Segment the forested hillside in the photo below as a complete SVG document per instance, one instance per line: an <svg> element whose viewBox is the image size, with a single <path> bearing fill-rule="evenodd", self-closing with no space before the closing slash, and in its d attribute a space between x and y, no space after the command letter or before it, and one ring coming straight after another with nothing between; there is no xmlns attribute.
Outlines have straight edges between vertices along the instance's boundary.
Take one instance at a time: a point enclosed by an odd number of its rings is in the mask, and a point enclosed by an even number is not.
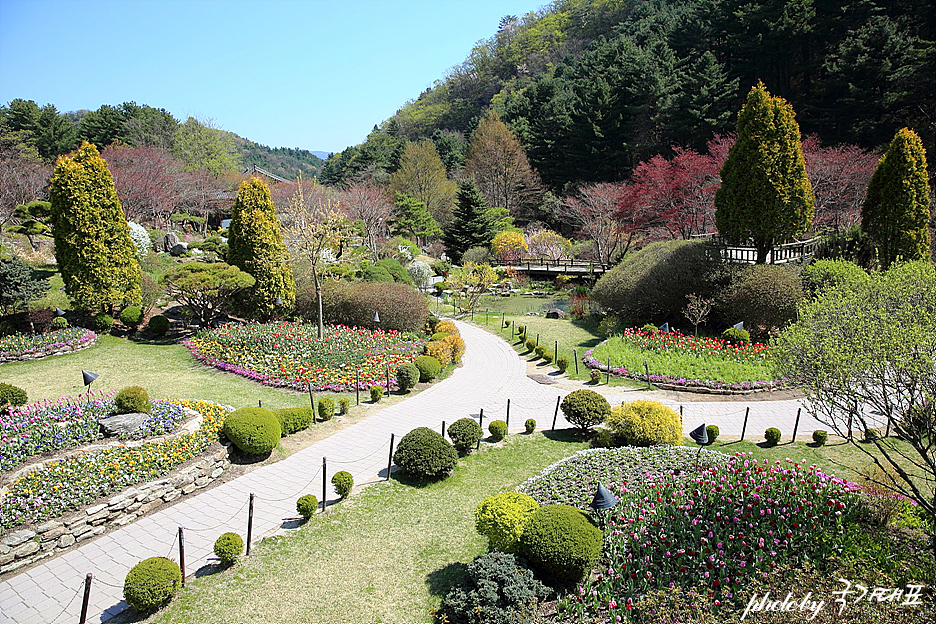
<svg viewBox="0 0 936 624"><path fill-rule="evenodd" d="M448 169L463 163L466 140L489 108L494 108L520 139L532 165L552 191L563 192L580 183L623 180L640 163L657 154L672 155L674 146L702 150L713 135L731 132L743 97L758 80L794 106L803 135L818 135L824 145L851 144L868 150L882 147L903 125L916 129L932 154L936 139L936 3L926 0L558 0L526 16L504 16L495 35L478 43L459 66L374 129L365 143L348 148L328 160L322 178L329 183L343 183L388 175L397 169L405 142L431 137Z"/></svg>

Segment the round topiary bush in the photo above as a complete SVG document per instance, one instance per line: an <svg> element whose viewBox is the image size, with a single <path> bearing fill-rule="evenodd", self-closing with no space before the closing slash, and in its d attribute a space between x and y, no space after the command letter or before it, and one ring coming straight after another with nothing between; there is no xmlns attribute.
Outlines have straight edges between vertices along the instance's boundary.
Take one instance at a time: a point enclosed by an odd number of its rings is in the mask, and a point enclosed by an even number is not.
<svg viewBox="0 0 936 624"><path fill-rule="evenodd" d="M539 345L534 347L534 353L536 357L542 358L544 357L546 353L546 349L545 345Z"/></svg>
<svg viewBox="0 0 936 624"><path fill-rule="evenodd" d="M456 363L460 362L466 348L464 340L458 335L454 334L450 334L441 341L451 346L452 361Z"/></svg>
<svg viewBox="0 0 936 624"><path fill-rule="evenodd" d="M168 331L171 324L169 319L162 315L157 315L150 318L147 326L150 332L158 336L164 336Z"/></svg>
<svg viewBox="0 0 936 624"><path fill-rule="evenodd" d="M488 538L490 548L505 552L516 553L520 537L528 525L535 511L540 507L536 500L529 495L513 491L509 491L485 497L476 509L475 515L477 532Z"/></svg>
<svg viewBox="0 0 936 624"><path fill-rule="evenodd" d="M134 610L145 613L157 609L167 602L180 587L182 580L180 566L173 561L164 557L151 557L138 563L130 570L125 578L123 593L125 600Z"/></svg>
<svg viewBox="0 0 936 624"><path fill-rule="evenodd" d="M438 621L453 624L473 624L478 622L504 624L521 624L533 621L536 616L538 602L549 594L549 590L533 577L533 573L512 554L495 551L479 556L467 566L467 573L463 580L449 591L444 598L436 615Z"/></svg>
<svg viewBox="0 0 936 624"><path fill-rule="evenodd" d="M429 341L424 348L424 353L434 358L439 361L442 368L444 368L452 362L452 345L445 341Z"/></svg>
<svg viewBox="0 0 936 624"><path fill-rule="evenodd" d="M279 442L282 432L279 420L271 410L259 408L241 408L227 415L223 427L223 434L242 452L248 455L264 455L270 453Z"/></svg>
<svg viewBox="0 0 936 624"><path fill-rule="evenodd" d="M121 323L129 327L135 328L142 322L143 314L141 308L138 306L128 306L122 310L119 316Z"/></svg>
<svg viewBox="0 0 936 624"><path fill-rule="evenodd" d="M333 475L331 482L334 487L337 494L343 499L347 498L353 488L353 477L349 472L343 471L339 471Z"/></svg>
<svg viewBox="0 0 936 624"><path fill-rule="evenodd" d="M321 421L327 421L332 419L335 413L335 401L330 397L323 397L318 400L317 408L318 416Z"/></svg>
<svg viewBox="0 0 936 624"><path fill-rule="evenodd" d="M782 328L795 320L797 305L804 297L800 279L796 272L785 265L761 264L745 266L737 272L728 286L720 291L716 299L717 310L723 319L741 319L757 336L763 336L776 329Z"/></svg>
<svg viewBox="0 0 936 624"><path fill-rule="evenodd" d="M566 356L561 356L556 359L556 365L560 373L564 373L568 368L570 364L570 359Z"/></svg>
<svg viewBox="0 0 936 624"><path fill-rule="evenodd" d="M396 378L400 392L407 392L416 385L420 378L420 372L416 365L408 362L399 366L396 373Z"/></svg>
<svg viewBox="0 0 936 624"><path fill-rule="evenodd" d="M718 437L720 432L718 426L714 425L707 425L705 429L707 433L708 439L708 444L710 445L714 443Z"/></svg>
<svg viewBox="0 0 936 624"><path fill-rule="evenodd" d="M298 407L296 408L286 408L274 410L273 411L280 423L282 436L289 435L305 429L313 424L314 412L310 407Z"/></svg>
<svg viewBox="0 0 936 624"><path fill-rule="evenodd" d="M458 455L453 445L448 442L437 431L424 427L419 427L406 434L400 441L393 455L393 461L404 473L417 480L425 480L443 478L448 475L457 463Z"/></svg>
<svg viewBox="0 0 936 624"><path fill-rule="evenodd" d="M425 383L430 382L436 378L441 371L441 365L437 359L427 355L421 355L416 358L413 363L419 371L419 381Z"/></svg>
<svg viewBox="0 0 936 624"><path fill-rule="evenodd" d="M338 400L338 411L340 415L345 415L349 413L350 407L350 397L340 397Z"/></svg>
<svg viewBox="0 0 936 624"><path fill-rule="evenodd" d="M121 390L115 395L114 400L116 408L118 414L139 413L151 413L152 406L146 390L139 386L129 386Z"/></svg>
<svg viewBox="0 0 936 624"><path fill-rule="evenodd" d="M600 556L603 542L602 532L590 522L582 512L568 505L545 505L534 512L519 541L518 553L527 560L536 573L549 585L567 586L575 584L591 571Z"/></svg>
<svg viewBox="0 0 936 624"><path fill-rule="evenodd" d="M309 520L315 512L318 507L318 500L314 495L308 494L299 498L296 505L297 511L304 520Z"/></svg>
<svg viewBox="0 0 936 624"><path fill-rule="evenodd" d="M765 432L765 439L768 446L774 446L779 443L781 437L781 433L779 429L771 427L773 428L768 428Z"/></svg>
<svg viewBox="0 0 936 624"><path fill-rule="evenodd" d="M244 548L244 543L242 539L238 534L231 532L226 532L219 537L214 544L214 553L220 560L222 565L229 566L234 565L238 560Z"/></svg>
<svg viewBox="0 0 936 624"><path fill-rule="evenodd" d="M68 321L65 317L61 316L55 316L50 323L50 330L55 331L60 330L69 327Z"/></svg>
<svg viewBox="0 0 936 624"><path fill-rule="evenodd" d="M828 435L827 431L823 430L815 430L812 434L813 441L817 446L821 446L825 445L828 439Z"/></svg>
<svg viewBox="0 0 936 624"><path fill-rule="evenodd" d="M505 438L509 430L506 422L502 420L495 420L490 423L488 428L492 438L495 441L499 441Z"/></svg>
<svg viewBox="0 0 936 624"><path fill-rule="evenodd" d="M592 385L596 385L600 383L601 371L597 369L590 369L589 374L589 381Z"/></svg>
<svg viewBox="0 0 936 624"><path fill-rule="evenodd" d="M564 398L561 404L561 408L566 419L570 423L584 430L604 422L607 417L611 415L611 406L605 398L596 392L585 389L580 389L572 392Z"/></svg>
<svg viewBox="0 0 936 624"><path fill-rule="evenodd" d="M525 432L528 434L532 434L535 430L536 426L536 421L533 419L527 419L524 424L525 428Z"/></svg>
<svg viewBox="0 0 936 624"><path fill-rule="evenodd" d="M436 325L434 329L434 333L441 333L459 335L459 331L457 327L453 321L443 320Z"/></svg>
<svg viewBox="0 0 936 624"><path fill-rule="evenodd" d="M465 456L474 448L483 436L483 432L481 427L478 422L471 418L466 417L455 421L448 427L447 432L456 450L460 456Z"/></svg>
<svg viewBox="0 0 936 624"><path fill-rule="evenodd" d="M0 409L8 408L14 406L18 406L25 405L28 400L28 396L25 390L10 384L4 383L0 383Z"/></svg>
<svg viewBox="0 0 936 624"><path fill-rule="evenodd" d="M99 333L109 332L113 328L114 322L113 317L105 313L98 313L91 319L91 329Z"/></svg>
<svg viewBox="0 0 936 624"><path fill-rule="evenodd" d="M750 335L748 331L743 329L738 329L734 327L729 327L721 333L721 338L732 344L745 344L750 342Z"/></svg>
<svg viewBox="0 0 936 624"><path fill-rule="evenodd" d="M533 352L537 346L534 340L532 339L527 339L524 344L525 348L526 348L527 352Z"/></svg>
<svg viewBox="0 0 936 624"><path fill-rule="evenodd" d="M626 446L651 446L659 444L679 445L682 440L682 422L678 412L656 401L646 400L637 400L614 407L605 423L615 435L619 435Z"/></svg>
<svg viewBox="0 0 936 624"><path fill-rule="evenodd" d="M369 391L372 403L378 403L382 398L384 394L385 390L382 386L375 385L370 387Z"/></svg>

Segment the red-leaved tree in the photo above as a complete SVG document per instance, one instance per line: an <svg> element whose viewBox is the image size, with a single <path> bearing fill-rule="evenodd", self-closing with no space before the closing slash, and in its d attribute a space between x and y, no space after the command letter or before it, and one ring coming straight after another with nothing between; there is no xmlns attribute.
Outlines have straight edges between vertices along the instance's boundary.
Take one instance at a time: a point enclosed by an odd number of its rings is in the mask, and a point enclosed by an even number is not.
<svg viewBox="0 0 936 624"><path fill-rule="evenodd" d="M166 223L169 216L183 196L184 190L179 187L183 177L181 163L165 150L149 146L141 147L128 147L117 144L109 147L101 152L101 156L107 163L126 217L130 220L141 222Z"/></svg>
<svg viewBox="0 0 936 624"><path fill-rule="evenodd" d="M802 143L807 173L815 196L815 215L812 226L818 230L827 228L842 232L859 223L861 210L868 186L881 154L861 149L854 145L843 145L831 147L822 147L818 135L809 135Z"/></svg>
<svg viewBox="0 0 936 624"><path fill-rule="evenodd" d="M564 212L563 219L573 227L578 237L591 242L594 250L594 260L603 264L611 264L615 258L627 251L632 243L635 235L642 227L640 217L630 221L620 216L619 202L622 185L610 183L596 183L581 188L576 195L567 197L563 201Z"/></svg>

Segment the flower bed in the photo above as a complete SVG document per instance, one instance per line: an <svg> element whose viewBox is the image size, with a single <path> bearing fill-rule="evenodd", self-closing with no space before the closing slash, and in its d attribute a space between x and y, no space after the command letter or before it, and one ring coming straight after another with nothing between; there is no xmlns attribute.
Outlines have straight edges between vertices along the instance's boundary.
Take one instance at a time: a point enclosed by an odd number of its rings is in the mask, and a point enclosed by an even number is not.
<svg viewBox="0 0 936 624"><path fill-rule="evenodd" d="M92 345L98 336L93 331L79 327L69 327L64 329L38 334L16 334L0 337L0 363L25 359L35 359L60 353L64 351L75 351Z"/></svg>
<svg viewBox="0 0 936 624"><path fill-rule="evenodd" d="M86 453L59 461L52 461L14 482L0 500L0 531L29 522L37 522L56 517L128 486L158 478L184 462L202 453L211 443L216 441L228 408L203 401L175 401L177 405L195 410L203 416L202 426L196 432L169 439L157 440L133 447L109 448Z"/></svg>
<svg viewBox="0 0 936 624"><path fill-rule="evenodd" d="M610 338L584 354L583 361L587 367L608 371L607 361L611 362L611 374L643 381L647 380L644 362L649 366L651 383L688 388L704 388L709 390L738 392L774 389L782 385L781 381L770 379L773 375L769 346L758 343L734 345L717 338L687 336L677 332L647 331L630 327L622 335Z"/></svg>
<svg viewBox="0 0 936 624"><path fill-rule="evenodd" d="M613 510L605 533L605 556L601 572L588 580L560 604L562 611L581 618L587 614L609 620L627 621L628 613L639 598L655 588L696 587L717 600L732 600L737 589L754 576L765 578L770 571L800 566L806 559L821 560L832 555L842 539L842 525L859 507L854 485L824 474L814 466L805 467L792 461L770 463L753 460L740 453L695 469L693 462L684 462L682 471L668 469L674 456L651 449L630 449L635 453L647 453L644 473L633 462L627 470L624 482L611 490L619 494L621 501ZM589 458L589 465L613 464L613 450L596 452L597 458ZM547 480L557 483L560 473L554 470ZM710 459L719 453L710 452L702 457ZM686 460L695 453L682 453Z"/></svg>
<svg viewBox="0 0 936 624"><path fill-rule="evenodd" d="M6 471L43 452L67 448L91 442L100 437L100 421L114 413L115 407L112 394L105 394L63 398L55 402L47 401L12 409L9 413L0 417L0 471ZM152 409L151 415L132 437L136 439L172 432L184 416L181 406L167 401L151 401Z"/></svg>
<svg viewBox="0 0 936 624"><path fill-rule="evenodd" d="M354 390L356 370L360 371L358 386L365 390L375 385L387 386L387 367L391 372L391 383L395 383L394 374L400 364L413 361L422 351L426 340L411 334L405 334L392 330L386 331L336 325L326 325L323 339L317 339L317 329L314 325L290 323L253 324L229 324L219 328L202 331L195 338L184 343L198 360L210 366L235 373L268 385L305 390L308 384L315 390L344 391Z"/></svg>

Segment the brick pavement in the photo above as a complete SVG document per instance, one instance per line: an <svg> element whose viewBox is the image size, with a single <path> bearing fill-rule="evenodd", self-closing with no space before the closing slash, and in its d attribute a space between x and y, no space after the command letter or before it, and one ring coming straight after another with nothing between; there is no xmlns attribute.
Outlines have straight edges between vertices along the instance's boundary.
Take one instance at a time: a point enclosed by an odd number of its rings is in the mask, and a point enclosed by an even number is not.
<svg viewBox="0 0 936 624"><path fill-rule="evenodd" d="M303 492L322 496L322 457L327 457L327 479L338 470L350 471L357 485L378 482L386 477L391 433L398 439L417 425L438 428L459 418L478 415L483 408L486 424L493 418L506 419L507 399L511 399L510 430L522 430L525 419L534 417L540 429L551 427L557 398L569 391L537 383L526 376L526 364L506 342L473 324L458 323L467 348L463 364L448 379L379 412L287 458L196 495L183 498L175 505L93 540L0 583L0 624L56 624L78 621L84 577L89 571L93 576L88 622L104 622L126 608L122 598L122 581L133 564L150 556L168 556L178 562L177 527L184 526L187 574L214 563L213 541L226 530L246 535L249 493L254 493L253 541L295 524L295 501ZM703 421L719 425L723 434L740 434L745 405L737 402L687 402L682 403L687 431ZM761 437L766 426L776 426L790 434L798 401L750 401L749 436ZM597 386L615 404L638 393ZM804 414L799 429L804 434L821 427ZM556 428L569 427L559 410ZM329 482L328 495L331 501L337 498ZM680 403L662 399L678 409ZM640 393L643 398L655 393Z"/></svg>

